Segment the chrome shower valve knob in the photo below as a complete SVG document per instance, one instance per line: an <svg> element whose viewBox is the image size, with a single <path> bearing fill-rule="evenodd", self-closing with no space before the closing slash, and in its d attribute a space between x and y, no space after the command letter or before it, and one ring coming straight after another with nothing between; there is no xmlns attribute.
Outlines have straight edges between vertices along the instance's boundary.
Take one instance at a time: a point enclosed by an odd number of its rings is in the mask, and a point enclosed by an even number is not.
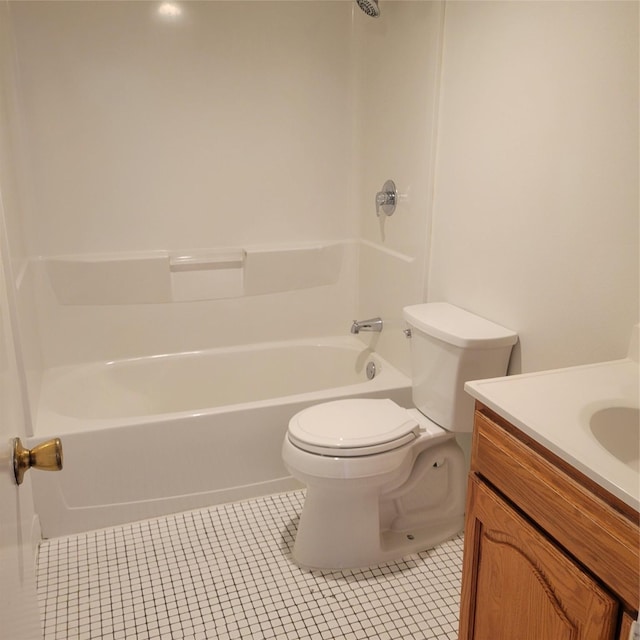
<svg viewBox="0 0 640 640"><path fill-rule="evenodd" d="M398 196L396 186L393 180L387 180L384 184L381 191L377 192L375 199L376 209L376 214L379 218L383 212L386 216L390 216L394 213L398 199Z"/></svg>

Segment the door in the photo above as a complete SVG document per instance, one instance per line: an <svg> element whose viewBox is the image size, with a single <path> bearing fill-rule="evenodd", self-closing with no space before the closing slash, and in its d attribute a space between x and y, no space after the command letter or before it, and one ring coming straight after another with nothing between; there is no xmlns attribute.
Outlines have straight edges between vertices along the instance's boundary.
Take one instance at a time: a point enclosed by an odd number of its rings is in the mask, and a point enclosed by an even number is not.
<svg viewBox="0 0 640 640"><path fill-rule="evenodd" d="M10 274L5 221L6 217L5 204L12 207L15 219L18 215L16 205L17 200L16 159L13 153L13 132L17 131L17 124L8 117L16 110L15 97L14 56L8 2L0 0L0 640L34 640L42 637L37 604L35 580L35 561L31 532L34 516L30 477L28 473L22 485L18 487L13 476L11 461L11 444L14 437L26 437L26 429L21 390L13 338L9 301L14 299L13 281L9 290L7 284Z"/></svg>
<svg viewBox="0 0 640 640"><path fill-rule="evenodd" d="M35 579L35 559L31 539L34 512L29 474L25 476L24 482L18 487L14 479L11 460L11 444L14 436L25 437L25 430L20 389L8 309L8 299L3 264L4 237L0 237L0 640L34 640L42 637L37 603ZM0 234L4 234L4 215L0 192Z"/></svg>

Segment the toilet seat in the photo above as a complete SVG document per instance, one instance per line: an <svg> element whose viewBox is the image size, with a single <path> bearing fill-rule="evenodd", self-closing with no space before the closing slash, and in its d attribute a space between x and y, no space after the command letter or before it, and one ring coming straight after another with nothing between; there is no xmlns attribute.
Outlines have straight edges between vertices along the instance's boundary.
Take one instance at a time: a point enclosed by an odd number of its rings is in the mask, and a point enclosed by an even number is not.
<svg viewBox="0 0 640 640"><path fill-rule="evenodd" d="M388 399L349 399L325 403L310 407L296 414L289 422L288 437L292 444L306 452L319 455L339 457L354 457L374 455L395 449L411 442L417 438L420 432L418 423L410 412Z"/></svg>

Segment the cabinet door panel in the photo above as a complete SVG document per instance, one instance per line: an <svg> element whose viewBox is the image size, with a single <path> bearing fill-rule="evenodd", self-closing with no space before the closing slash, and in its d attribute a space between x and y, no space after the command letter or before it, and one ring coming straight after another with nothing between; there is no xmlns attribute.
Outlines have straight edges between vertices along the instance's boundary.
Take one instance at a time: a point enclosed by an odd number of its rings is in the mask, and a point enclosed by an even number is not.
<svg viewBox="0 0 640 640"><path fill-rule="evenodd" d="M552 638L556 640L577 640L577 627L567 615L550 582L529 552L525 553L519 548L512 537L497 530L483 528L481 545L482 555L478 573L478 589L480 593L486 593L488 597L483 600L483 609L476 619L475 635L479 638L495 637L494 630L500 628L501 636L507 638L517 638L521 628L520 614L532 619L528 627L535 638ZM509 608L519 615L506 615L505 602L510 602Z"/></svg>
<svg viewBox="0 0 640 640"><path fill-rule="evenodd" d="M634 621L630 615L625 612L622 616L620 632L617 640L628 640L631 636L631 632Z"/></svg>
<svg viewBox="0 0 640 640"><path fill-rule="evenodd" d="M470 480L465 552L465 570L460 635L461 640L607 640L615 637L617 602L539 531L517 513L490 489L472 476Z"/></svg>

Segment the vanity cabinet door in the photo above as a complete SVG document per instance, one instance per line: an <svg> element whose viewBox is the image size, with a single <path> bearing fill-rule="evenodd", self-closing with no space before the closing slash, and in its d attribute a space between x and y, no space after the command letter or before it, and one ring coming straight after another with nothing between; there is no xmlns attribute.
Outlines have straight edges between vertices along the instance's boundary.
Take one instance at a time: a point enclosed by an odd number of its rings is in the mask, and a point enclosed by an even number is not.
<svg viewBox="0 0 640 640"><path fill-rule="evenodd" d="M465 543L460 631L459 640L613 640L616 634L618 603L575 563L546 538L543 533L519 514L491 489L475 476L470 475Z"/></svg>
<svg viewBox="0 0 640 640"><path fill-rule="evenodd" d="M634 622L630 615L625 612L622 616L620 633L618 639L619 640L630 640L631 634L632 626Z"/></svg>

